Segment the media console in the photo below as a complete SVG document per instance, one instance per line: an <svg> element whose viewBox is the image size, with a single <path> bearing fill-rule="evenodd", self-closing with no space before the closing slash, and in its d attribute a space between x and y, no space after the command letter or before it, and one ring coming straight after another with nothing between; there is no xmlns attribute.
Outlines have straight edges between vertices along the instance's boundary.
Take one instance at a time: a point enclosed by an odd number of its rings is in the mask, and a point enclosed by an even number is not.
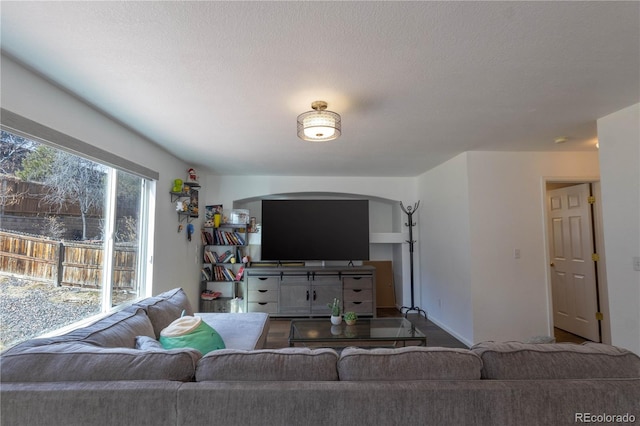
<svg viewBox="0 0 640 426"><path fill-rule="evenodd" d="M313 267L250 267L245 269L247 284L247 312L263 312L275 316L289 317L310 316L330 316L330 310L328 306L335 298L340 300L344 312L353 311L362 316L376 316L375 275L375 268L371 266Z"/></svg>

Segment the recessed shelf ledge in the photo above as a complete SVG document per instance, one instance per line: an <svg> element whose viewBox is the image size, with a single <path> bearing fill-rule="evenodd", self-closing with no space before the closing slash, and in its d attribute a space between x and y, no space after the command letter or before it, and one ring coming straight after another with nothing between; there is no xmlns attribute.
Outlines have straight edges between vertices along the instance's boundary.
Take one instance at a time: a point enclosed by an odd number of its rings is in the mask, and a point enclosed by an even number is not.
<svg viewBox="0 0 640 426"><path fill-rule="evenodd" d="M400 243L404 243L408 240L409 236L408 237L408 232L395 232L390 233L370 233L369 239L371 244L388 243L396 244Z"/></svg>

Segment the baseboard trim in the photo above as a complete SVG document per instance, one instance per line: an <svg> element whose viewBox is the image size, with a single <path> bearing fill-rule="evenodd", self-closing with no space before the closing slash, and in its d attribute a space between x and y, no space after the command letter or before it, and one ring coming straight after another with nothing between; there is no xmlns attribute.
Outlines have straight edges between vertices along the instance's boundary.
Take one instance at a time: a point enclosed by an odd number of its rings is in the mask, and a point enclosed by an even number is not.
<svg viewBox="0 0 640 426"><path fill-rule="evenodd" d="M473 346L474 343L466 338L460 335L438 319L431 316L427 318L436 325L451 335L464 344L469 347Z"/></svg>

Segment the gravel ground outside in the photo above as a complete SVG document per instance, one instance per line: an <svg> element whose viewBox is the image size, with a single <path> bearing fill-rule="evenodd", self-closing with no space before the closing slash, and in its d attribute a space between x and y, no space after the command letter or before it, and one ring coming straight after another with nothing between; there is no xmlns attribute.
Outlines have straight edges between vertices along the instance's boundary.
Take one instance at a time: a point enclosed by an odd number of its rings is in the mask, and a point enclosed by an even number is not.
<svg viewBox="0 0 640 426"><path fill-rule="evenodd" d="M0 275L0 351L20 342L52 331L100 312L101 295L99 291L67 287L56 287L50 282L32 280L4 275Z"/></svg>

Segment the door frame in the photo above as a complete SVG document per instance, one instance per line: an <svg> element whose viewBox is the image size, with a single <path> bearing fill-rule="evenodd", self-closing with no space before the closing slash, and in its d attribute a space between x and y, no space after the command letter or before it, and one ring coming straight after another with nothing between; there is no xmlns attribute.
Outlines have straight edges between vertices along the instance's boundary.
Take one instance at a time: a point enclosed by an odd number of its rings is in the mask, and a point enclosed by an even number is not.
<svg viewBox="0 0 640 426"><path fill-rule="evenodd" d="M592 193L596 198L593 210L593 226L596 251L601 258L597 263L596 274L599 305L600 311L603 315L603 319L600 324L601 328L601 343L611 344L611 333L608 288L606 277L606 258L604 248L604 236L602 214L602 199L600 177L595 176L577 177L559 177L547 176L542 178L541 185L542 194L544 253L547 300L548 332L550 336L554 336L553 306L550 261L550 247L551 241L547 197L547 184L557 183L562 184L573 184L590 183L592 187Z"/></svg>

